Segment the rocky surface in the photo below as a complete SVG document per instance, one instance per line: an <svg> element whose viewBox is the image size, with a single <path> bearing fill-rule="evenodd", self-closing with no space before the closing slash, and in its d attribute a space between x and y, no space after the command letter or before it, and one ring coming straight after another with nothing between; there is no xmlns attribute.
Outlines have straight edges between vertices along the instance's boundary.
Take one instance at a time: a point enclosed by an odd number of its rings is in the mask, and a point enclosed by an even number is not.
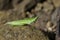
<svg viewBox="0 0 60 40"><path fill-rule="evenodd" d="M60 0L0 0L0 40L52 40L56 39L52 36L56 36L54 35L51 36L53 37L49 36L48 36L49 31L50 32L55 32L56 30L55 25L56 19L54 22L54 18L55 14L54 16L55 12L59 12L59 10L57 11L54 10L59 9L60 4ZM38 19L30 25L22 26L15 26L5 25L5 23L10 21L24 19L25 18L36 17L34 16L38 16ZM42 29L44 32L48 32L48 33L44 33L43 34ZM59 19L58 17L57 19ZM52 34L53 34L54 33L52 33ZM46 34L46 35L45 36L45 34ZM49 34L49 35L50 35L51 34Z"/></svg>

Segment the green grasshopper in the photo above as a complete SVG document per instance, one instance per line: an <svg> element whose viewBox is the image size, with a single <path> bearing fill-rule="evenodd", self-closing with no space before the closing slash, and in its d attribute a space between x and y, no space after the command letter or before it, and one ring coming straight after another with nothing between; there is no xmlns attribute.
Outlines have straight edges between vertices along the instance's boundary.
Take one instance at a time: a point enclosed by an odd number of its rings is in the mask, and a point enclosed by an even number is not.
<svg viewBox="0 0 60 40"><path fill-rule="evenodd" d="M13 21L5 23L7 24L15 26L20 25L21 26L26 24L30 24L36 20L38 18L36 17L32 18L27 18L20 20Z"/></svg>

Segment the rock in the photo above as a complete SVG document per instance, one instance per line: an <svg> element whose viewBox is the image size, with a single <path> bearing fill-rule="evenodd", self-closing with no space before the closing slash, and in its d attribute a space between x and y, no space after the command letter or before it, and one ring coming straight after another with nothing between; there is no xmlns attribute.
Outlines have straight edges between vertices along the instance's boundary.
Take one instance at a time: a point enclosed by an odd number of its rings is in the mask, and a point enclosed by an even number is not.
<svg viewBox="0 0 60 40"><path fill-rule="evenodd" d="M60 0L52 0L54 4L55 7L59 7L60 5Z"/></svg>
<svg viewBox="0 0 60 40"><path fill-rule="evenodd" d="M1 30L0 28L0 33L2 38L4 38L6 38L2 40L49 40L47 36L46 36L39 30L34 29L34 27L30 28L32 27L24 26L18 26L12 27L14 26L2 25L4 26L0 26ZM4 37L2 37L2 36L3 36Z"/></svg>

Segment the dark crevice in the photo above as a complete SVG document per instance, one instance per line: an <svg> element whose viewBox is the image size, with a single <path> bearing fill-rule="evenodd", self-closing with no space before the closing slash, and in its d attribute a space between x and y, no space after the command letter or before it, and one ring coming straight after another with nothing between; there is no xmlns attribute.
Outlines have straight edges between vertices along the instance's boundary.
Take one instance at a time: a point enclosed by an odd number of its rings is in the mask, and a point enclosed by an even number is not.
<svg viewBox="0 0 60 40"><path fill-rule="evenodd" d="M49 40L55 40L56 35L55 32L51 32L45 31L44 30L35 28L37 30L43 31L42 32L43 34L49 38Z"/></svg>
<svg viewBox="0 0 60 40"><path fill-rule="evenodd" d="M26 15L26 19L28 17L27 13Z"/></svg>
<svg viewBox="0 0 60 40"><path fill-rule="evenodd" d="M50 40L55 40L55 38L56 34L53 32L48 32L42 31L46 37L47 35L49 39Z"/></svg>
<svg viewBox="0 0 60 40"><path fill-rule="evenodd" d="M41 9L42 10L45 8L42 6Z"/></svg>
<svg viewBox="0 0 60 40"><path fill-rule="evenodd" d="M50 14L51 16L54 12L56 8L54 7L51 12Z"/></svg>
<svg viewBox="0 0 60 40"><path fill-rule="evenodd" d="M37 2L42 3L48 0L34 0Z"/></svg>
<svg viewBox="0 0 60 40"><path fill-rule="evenodd" d="M60 36L60 19L59 21L59 25L58 23L59 29L59 38Z"/></svg>
<svg viewBox="0 0 60 40"><path fill-rule="evenodd" d="M38 3L42 3L46 1L47 0L35 0L29 3L25 6L25 13L27 11L31 12L31 10L35 8L37 4Z"/></svg>
<svg viewBox="0 0 60 40"><path fill-rule="evenodd" d="M27 11L31 12L31 10L35 8L36 4L37 3L31 2L25 6L25 13Z"/></svg>
<svg viewBox="0 0 60 40"><path fill-rule="evenodd" d="M49 33L49 31L46 35L48 36L49 40L55 40L55 36L56 34L52 32Z"/></svg>
<svg viewBox="0 0 60 40"><path fill-rule="evenodd" d="M2 9L0 10L6 10L14 8L13 7L12 2L11 4L12 0L6 0L2 3L4 3Z"/></svg>
<svg viewBox="0 0 60 40"><path fill-rule="evenodd" d="M53 8L50 15L52 15L56 8L52 0L51 1L51 5L53 5Z"/></svg>
<svg viewBox="0 0 60 40"><path fill-rule="evenodd" d="M60 18L59 21L57 23L57 27L56 30L57 28L56 33L56 40L60 40Z"/></svg>
<svg viewBox="0 0 60 40"><path fill-rule="evenodd" d="M21 3L23 0L18 0L17 4Z"/></svg>
<svg viewBox="0 0 60 40"><path fill-rule="evenodd" d="M51 1L52 6L53 4L53 8L55 8L55 6L52 0Z"/></svg>

